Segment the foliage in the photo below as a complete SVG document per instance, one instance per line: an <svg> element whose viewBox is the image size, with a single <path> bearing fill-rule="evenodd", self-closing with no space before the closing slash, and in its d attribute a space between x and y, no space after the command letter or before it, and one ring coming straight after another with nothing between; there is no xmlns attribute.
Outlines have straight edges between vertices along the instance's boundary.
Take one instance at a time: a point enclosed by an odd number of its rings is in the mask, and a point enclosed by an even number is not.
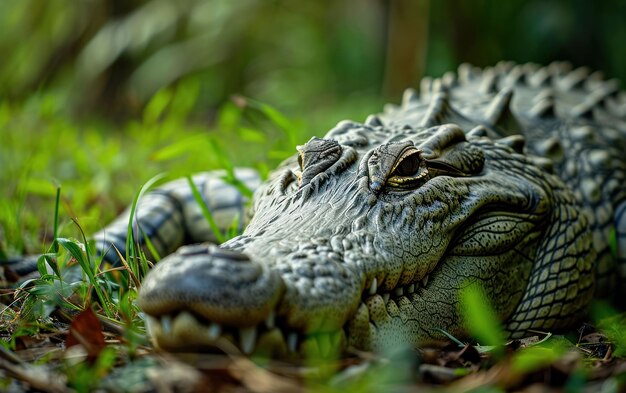
<svg viewBox="0 0 626 393"><path fill-rule="evenodd" d="M483 345L494 347L496 351L500 350L505 341L505 335L498 321L499 320L497 315L489 304L488 297L477 283L472 283L464 288L460 293L461 303L461 310L468 310L463 313L463 317L470 333L475 337L479 339L479 342Z"/></svg>
<svg viewBox="0 0 626 393"><path fill-rule="evenodd" d="M611 77L626 80L626 60L621 51L626 35L626 28L622 22L626 13L626 4L619 0L592 2L583 0L529 1L524 0L420 1L421 7L412 7L409 0L361 0L357 8L351 1L322 0L297 4L286 0L187 0L174 2L163 0L24 0L0 2L0 48L5 55L0 67L0 96L24 101L36 90L55 91L69 99L64 109L82 117L94 114L121 117L140 114L155 93L182 82L196 81L198 97L191 112L198 118L211 118L232 93L251 96L297 114L323 113L326 108L341 106L347 101L353 106L357 100L377 100L384 87L397 79L406 86L416 83L423 74L439 75L466 61L483 67L502 60L545 63L555 60L569 60L578 66L584 65L603 70ZM386 58L403 58L406 64L386 64ZM394 31L405 37L418 37L413 41L404 41L394 36ZM387 91L394 100L399 96L399 91Z"/></svg>

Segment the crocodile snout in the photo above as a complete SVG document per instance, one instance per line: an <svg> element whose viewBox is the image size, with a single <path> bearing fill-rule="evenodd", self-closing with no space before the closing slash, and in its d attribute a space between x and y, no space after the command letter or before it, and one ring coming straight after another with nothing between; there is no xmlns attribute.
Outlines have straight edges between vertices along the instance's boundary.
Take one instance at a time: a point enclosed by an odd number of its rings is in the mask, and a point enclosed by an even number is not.
<svg viewBox="0 0 626 393"><path fill-rule="evenodd" d="M148 316L148 324L154 339L160 346L167 347L169 342L179 348L181 342L187 342L190 347L209 344L226 330L230 330L242 340L242 349L254 345L257 326L263 325L272 326L276 306L284 294L284 283L277 273L263 265L250 260L246 255L211 245L195 245L184 247L161 261L144 280L138 299L138 304Z"/></svg>

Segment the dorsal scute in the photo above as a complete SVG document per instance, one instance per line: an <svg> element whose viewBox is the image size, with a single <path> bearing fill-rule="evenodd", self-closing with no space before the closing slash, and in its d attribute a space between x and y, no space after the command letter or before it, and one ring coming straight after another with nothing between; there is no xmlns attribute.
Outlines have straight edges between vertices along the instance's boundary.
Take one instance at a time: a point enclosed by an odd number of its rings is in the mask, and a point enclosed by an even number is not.
<svg viewBox="0 0 626 393"><path fill-rule="evenodd" d="M466 137L469 139L479 138L483 137L487 137L489 134L489 132L486 127L482 125L479 125L466 132Z"/></svg>
<svg viewBox="0 0 626 393"><path fill-rule="evenodd" d="M433 78L426 76L424 77L423 77L420 83L420 89L419 87L420 95L423 99L425 99L430 95L432 87Z"/></svg>
<svg viewBox="0 0 626 393"><path fill-rule="evenodd" d="M504 88L498 92L487 106L484 113L484 121L488 124L502 128L506 128L511 132L519 132L519 125L512 111L511 106L513 91L511 88Z"/></svg>
<svg viewBox="0 0 626 393"><path fill-rule="evenodd" d="M511 61L507 61L503 60L503 61L498 62L495 67L498 73L502 74L506 74L507 73L514 67L515 63L516 62Z"/></svg>
<svg viewBox="0 0 626 393"><path fill-rule="evenodd" d="M453 72L449 71L444 74L441 79L443 85L448 88L452 88L458 85L457 75Z"/></svg>
<svg viewBox="0 0 626 393"><path fill-rule="evenodd" d="M447 89L443 84L440 79L435 79L433 82L432 91L432 95L429 106L421 120L420 127L429 127L444 123L444 121L452 111L450 106L449 95Z"/></svg>
<svg viewBox="0 0 626 393"><path fill-rule="evenodd" d="M514 152L519 153L524 153L525 143L526 145L526 140L524 136L520 134L516 134L497 139L496 143L510 147Z"/></svg>
<svg viewBox="0 0 626 393"><path fill-rule="evenodd" d="M478 92L485 94L494 94L498 92L498 78L497 74L494 69L485 69L482 76L482 80L479 87Z"/></svg>
<svg viewBox="0 0 626 393"><path fill-rule="evenodd" d="M559 140L556 136L551 136L539 142L534 144L534 148L537 154L546 157L556 160L560 160L564 153L563 148Z"/></svg>
<svg viewBox="0 0 626 393"><path fill-rule="evenodd" d="M411 105L419 102L419 96L415 89L411 88L406 88L403 94L402 101L402 105L403 107L407 107L411 106Z"/></svg>
<svg viewBox="0 0 626 393"><path fill-rule="evenodd" d="M536 118L544 119L553 118L557 116L556 104L556 97L557 95L555 89L551 87L547 87L540 90L536 96L532 100L532 104L528 112L531 117Z"/></svg>
<svg viewBox="0 0 626 393"><path fill-rule="evenodd" d="M483 125L489 130L489 136L502 136L520 134L536 136L543 133L548 137L554 135L560 124L597 124L623 128L626 120L626 93L622 92L616 80L605 80L602 74L585 67L573 67L569 62L555 62L543 67L535 63L517 64L510 62L500 62L494 66L481 69L468 64L460 64L457 73L446 73L440 78L424 78L420 83L419 96L413 88L406 91L401 106L389 105L386 112L382 117L385 126L392 123L407 124L418 127L430 127L447 123L456 123L468 131L478 125Z"/></svg>
<svg viewBox="0 0 626 393"><path fill-rule="evenodd" d="M557 61L550 63L547 67L551 74L555 75L556 76L560 76L565 75L571 71L573 67L570 62L562 61Z"/></svg>
<svg viewBox="0 0 626 393"><path fill-rule="evenodd" d="M364 124L373 127L383 127L384 125L379 115L369 115L366 119Z"/></svg>
<svg viewBox="0 0 626 393"><path fill-rule="evenodd" d="M507 74L503 75L503 84L506 86L513 86L518 85L525 84L526 80L526 71L522 65L515 65Z"/></svg>
<svg viewBox="0 0 626 393"><path fill-rule="evenodd" d="M572 108L570 115L571 117L584 119L591 120L594 118L594 110L598 105L598 101L594 99L588 99L579 104Z"/></svg>
<svg viewBox="0 0 626 393"><path fill-rule="evenodd" d="M529 157L528 155L528 160L534 165L540 168L549 173L553 173L555 172L554 163L552 159L544 157L530 155Z"/></svg>
<svg viewBox="0 0 626 393"><path fill-rule="evenodd" d="M480 68L474 66L468 63L462 63L458 68L458 79L461 84L467 84L477 79L481 76L482 72Z"/></svg>
<svg viewBox="0 0 626 393"><path fill-rule="evenodd" d="M552 86L553 76L546 67L542 67L528 77L528 82L531 86L540 88L545 87Z"/></svg>
<svg viewBox="0 0 626 393"><path fill-rule="evenodd" d="M584 88L586 81L592 71L587 67L579 67L569 73L561 79L561 86L565 91Z"/></svg>

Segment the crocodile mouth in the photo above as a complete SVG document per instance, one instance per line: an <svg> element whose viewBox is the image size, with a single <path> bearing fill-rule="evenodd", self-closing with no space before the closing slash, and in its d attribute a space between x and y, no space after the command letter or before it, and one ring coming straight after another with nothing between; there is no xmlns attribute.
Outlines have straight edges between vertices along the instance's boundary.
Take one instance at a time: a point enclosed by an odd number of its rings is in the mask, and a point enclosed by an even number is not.
<svg viewBox="0 0 626 393"><path fill-rule="evenodd" d="M182 311L176 314L164 314L159 317L147 316L146 321L147 330L157 346L166 350L180 352L190 351L190 352L218 350L228 353L240 352L247 355L255 354L281 358L303 354L304 353L324 357L330 356L333 350L345 347L346 333L343 328L335 331L305 334L300 331L292 329L275 317L275 312L270 313L266 320L254 326L244 327L229 326L209 321L202 317L188 311Z"/></svg>
<svg viewBox="0 0 626 393"><path fill-rule="evenodd" d="M415 280L408 284L400 286L396 286L392 291L379 291L377 278L375 277L370 281L369 288L363 295L363 299L366 300L370 297L375 296L381 296L386 305L391 298L398 298L402 296L407 296L420 293L428 284L430 275L427 275L418 280Z"/></svg>
<svg viewBox="0 0 626 393"><path fill-rule="evenodd" d="M350 317L341 328L331 331L307 333L289 326L283 317L277 316L276 311L272 310L262 322L251 326L237 326L221 324L187 309L155 316L146 314L146 327L156 346L165 350L179 352L218 351L232 354L238 352L248 355L256 355L280 358L311 356L324 358L335 357L348 348L348 337L354 322ZM377 278L372 279L367 288L362 294L361 301L357 306L357 310L370 307L372 303L384 304L386 308L389 302L399 303L404 298L410 301L421 294L429 283L428 275L419 280L402 286L398 286L390 291L383 291L377 284Z"/></svg>

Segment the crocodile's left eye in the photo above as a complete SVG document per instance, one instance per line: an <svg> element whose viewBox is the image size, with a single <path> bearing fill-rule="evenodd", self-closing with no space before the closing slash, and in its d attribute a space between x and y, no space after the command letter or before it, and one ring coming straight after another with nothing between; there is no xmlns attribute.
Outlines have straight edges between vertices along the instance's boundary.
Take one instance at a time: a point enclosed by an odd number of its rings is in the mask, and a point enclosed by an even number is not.
<svg viewBox="0 0 626 393"><path fill-rule="evenodd" d="M428 171L425 162L421 157L421 151L415 148L411 148L403 152L392 169L391 173L387 180L387 185L394 187L405 188L414 188L424 183L428 178Z"/></svg>
<svg viewBox="0 0 626 393"><path fill-rule="evenodd" d="M404 159L398 164L393 172L393 176L394 175L402 177L407 177L416 175L420 167L420 158L418 153L409 156Z"/></svg>

